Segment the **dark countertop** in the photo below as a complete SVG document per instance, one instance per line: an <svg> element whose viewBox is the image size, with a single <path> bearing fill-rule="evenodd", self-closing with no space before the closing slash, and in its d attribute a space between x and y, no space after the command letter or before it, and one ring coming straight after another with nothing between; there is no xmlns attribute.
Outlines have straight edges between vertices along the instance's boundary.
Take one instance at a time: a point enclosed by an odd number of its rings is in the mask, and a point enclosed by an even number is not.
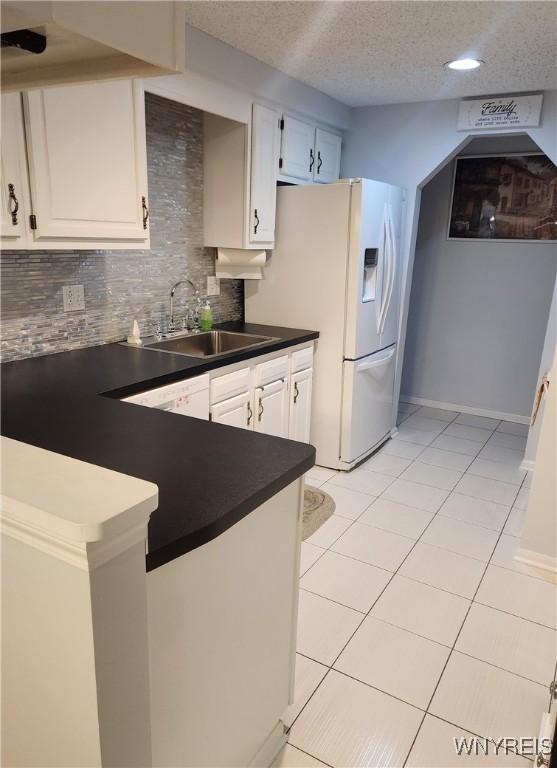
<svg viewBox="0 0 557 768"><path fill-rule="evenodd" d="M7 437L156 483L159 488L159 506L149 522L147 570L151 570L215 538L311 468L315 460L315 449L309 445L122 402L118 398L318 338L317 332L241 323L222 323L217 328L278 337L276 341L214 361L115 344L105 345L2 364L2 434Z"/></svg>

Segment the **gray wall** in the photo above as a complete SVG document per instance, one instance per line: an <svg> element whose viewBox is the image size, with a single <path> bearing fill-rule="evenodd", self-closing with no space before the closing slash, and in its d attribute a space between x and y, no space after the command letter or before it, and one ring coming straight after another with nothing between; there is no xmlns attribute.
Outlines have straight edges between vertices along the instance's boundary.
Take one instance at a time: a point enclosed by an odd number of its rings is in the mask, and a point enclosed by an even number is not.
<svg viewBox="0 0 557 768"><path fill-rule="evenodd" d="M206 276L214 273L214 251L203 247L203 168L202 111L147 93L146 100L146 116L151 250L90 252L3 251L0 262L1 292L1 346L3 361L120 340L126 336L131 317L138 318L143 333L147 333L167 310L169 287L178 279L189 277L198 287L203 296L206 291ZM222 280L221 295L211 299L216 320L242 319L243 310L243 282ZM82 312L64 313L62 309L62 285L84 284L86 309ZM177 293L177 309L183 300Z"/></svg>
<svg viewBox="0 0 557 768"><path fill-rule="evenodd" d="M423 188L413 275L402 380L401 395L523 416L530 416L556 273L556 248L554 244L531 243L463 242L446 240L454 165L451 161ZM463 154L475 154L520 151L540 151L527 137L476 139L469 144Z"/></svg>
<svg viewBox="0 0 557 768"><path fill-rule="evenodd" d="M407 195L407 212L402 252L402 293L400 315L399 348L395 378L395 417L402 372L402 354L405 342L418 218L422 188L448 160L455 156L475 133L457 130L458 100L389 105L353 109L352 126L344 138L340 172L345 177L361 176L391 183L405 188ZM514 136L527 133L553 161L557 163L557 91L545 91L540 126L510 131ZM497 129L484 132L499 137Z"/></svg>

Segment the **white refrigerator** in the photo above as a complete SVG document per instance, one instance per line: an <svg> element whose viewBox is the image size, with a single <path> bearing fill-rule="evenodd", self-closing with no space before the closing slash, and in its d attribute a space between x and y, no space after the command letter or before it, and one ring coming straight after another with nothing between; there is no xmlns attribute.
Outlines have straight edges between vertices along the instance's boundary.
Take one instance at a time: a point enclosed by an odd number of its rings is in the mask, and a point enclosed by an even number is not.
<svg viewBox="0 0 557 768"><path fill-rule="evenodd" d="M389 436L394 426L393 392L398 328L400 281L400 246L403 204L403 190L384 183L363 179L351 179L330 184L281 187L277 190L276 245L267 262L262 280L245 282L245 321L316 330L320 333L316 351L313 384L311 442L317 447L317 464L337 469L350 469L372 452Z"/></svg>

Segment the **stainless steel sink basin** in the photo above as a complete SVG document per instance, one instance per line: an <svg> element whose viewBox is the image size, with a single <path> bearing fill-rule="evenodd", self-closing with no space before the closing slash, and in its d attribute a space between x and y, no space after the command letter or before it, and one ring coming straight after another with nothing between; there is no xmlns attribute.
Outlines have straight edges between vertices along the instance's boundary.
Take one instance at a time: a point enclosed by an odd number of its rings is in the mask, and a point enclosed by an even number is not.
<svg viewBox="0 0 557 768"><path fill-rule="evenodd" d="M274 337L214 330L205 332L167 339L159 342L144 344L144 348L177 354L205 358L213 357L253 347L274 340Z"/></svg>

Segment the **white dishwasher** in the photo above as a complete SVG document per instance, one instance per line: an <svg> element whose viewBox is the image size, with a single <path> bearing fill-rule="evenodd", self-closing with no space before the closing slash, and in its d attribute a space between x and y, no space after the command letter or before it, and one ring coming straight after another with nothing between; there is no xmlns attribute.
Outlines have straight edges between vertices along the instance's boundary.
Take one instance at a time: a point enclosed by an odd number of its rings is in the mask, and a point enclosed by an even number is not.
<svg viewBox="0 0 557 768"><path fill-rule="evenodd" d="M178 414L208 420L210 407L209 400L209 375L206 374L145 391L122 399L126 402L167 411Z"/></svg>

